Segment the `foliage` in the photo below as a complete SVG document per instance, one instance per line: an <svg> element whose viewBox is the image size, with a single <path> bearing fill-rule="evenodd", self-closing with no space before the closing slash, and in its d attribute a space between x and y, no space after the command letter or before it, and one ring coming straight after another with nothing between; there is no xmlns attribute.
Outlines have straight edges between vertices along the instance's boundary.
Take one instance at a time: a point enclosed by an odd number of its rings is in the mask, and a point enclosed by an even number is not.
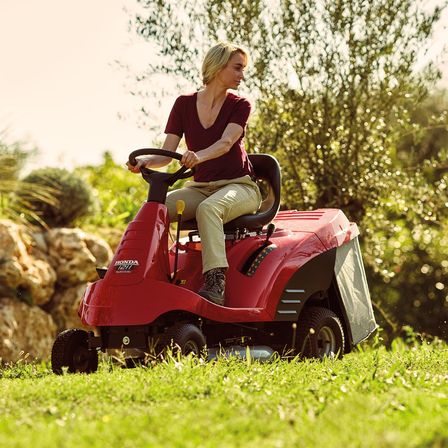
<svg viewBox="0 0 448 448"><path fill-rule="evenodd" d="M309 447L324 446L329 448L342 446L389 447L445 446L448 442L448 429L446 423L448 384L448 351L446 345L434 343L409 347L397 340L389 353L382 348L370 349L348 355L342 360L288 362L277 360L263 365L251 360L225 359L208 363L190 357L169 359L150 368L123 369L119 366L102 362L97 374L54 376L45 366L39 365L33 369L13 366L0 372L0 392L2 399L2 416L0 420L0 445L7 446L60 447L146 446L209 447L223 446L266 447L293 446Z"/></svg>
<svg viewBox="0 0 448 448"><path fill-rule="evenodd" d="M39 217L39 223L49 227L65 227L72 226L78 218L82 217L89 213L90 208L92 204L92 196L89 187L79 176L64 169L56 168L41 168L43 169L34 170L22 180L29 185L38 188L44 187L51 190L58 203L49 203L40 198L30 194L26 191L20 191L15 194L23 201L27 203L29 208Z"/></svg>
<svg viewBox="0 0 448 448"><path fill-rule="evenodd" d="M123 164L117 164L113 159L111 153L105 152L103 156L103 163L97 166L87 166L76 168L75 173L84 179L91 188L96 201L96 205L92 213L83 219L82 226L87 224L101 227L108 227L123 228L126 224L132 220L146 198L147 194L147 189L145 184L139 176L130 173Z"/></svg>
<svg viewBox="0 0 448 448"><path fill-rule="evenodd" d="M6 181L16 181L19 179L19 175L24 166L26 161L32 152L26 149L24 142L17 141L9 144L4 141L5 135L0 134L0 149L1 163L0 167L1 173L1 179L2 183Z"/></svg>
<svg viewBox="0 0 448 448"><path fill-rule="evenodd" d="M448 172L448 167L446 155L442 150L448 148L448 90L436 90L421 103L416 105L414 108L407 107L409 118L411 125L409 130L401 136L397 148L397 157L402 165L412 169L419 166L427 160L433 160L437 164L428 172L432 177L430 180L440 179L443 174Z"/></svg>
<svg viewBox="0 0 448 448"><path fill-rule="evenodd" d="M254 117L246 133L250 151L274 153L281 162L283 179L283 207L309 209L323 207L339 207L360 226L373 297L378 306L385 306L399 324L406 322L425 331L446 336L447 323L440 319L447 311L446 286L441 280L446 271L443 244L447 221L446 156L443 150L447 107L440 101L424 102L431 87L441 74L432 62L418 72L416 66L427 48L433 27L445 6L428 6L423 1L405 0L345 0L320 2L291 0L268 1L228 0L175 1L137 0L142 8L133 22L136 32L159 47L160 64L150 64L141 80L159 73L182 76L197 85L199 78L198 67L206 49L219 38L234 41L248 46L253 58L247 77L247 88L257 101Z"/></svg>
<svg viewBox="0 0 448 448"><path fill-rule="evenodd" d="M25 223L30 219L38 220L39 217L30 209L28 201L22 196L17 196L17 192L25 193L29 197L33 197L49 204L54 204L57 202L53 194L52 189L42 186L37 186L26 182L20 179L21 172L26 162L31 155L37 151L34 149L29 149L25 143L21 141L17 141L10 143L6 143L6 134L0 132L0 217L8 218Z"/></svg>
<svg viewBox="0 0 448 448"><path fill-rule="evenodd" d="M447 244L448 212L448 170L446 163L448 152L448 98L444 92L435 92L409 113L410 131L401 136L397 148L397 155L394 159L396 183L388 190L384 191L377 207L367 211L364 221L366 228L366 257L371 270L372 286L377 302L391 311L395 316L396 323L392 325L397 331L404 321L420 331L426 331L447 338L448 334L447 310L448 300L446 279L448 272Z"/></svg>
<svg viewBox="0 0 448 448"><path fill-rule="evenodd" d="M447 246L448 214L448 203L446 193L448 178L444 178L430 185L423 176L414 176L413 180L408 180L405 171L396 176L400 179L395 190L385 192L380 206L374 210L368 211L365 220L365 249L364 254L369 270L371 282L372 294L378 305L384 307L395 316L393 330L398 332L402 323L408 323L419 331L429 332L447 338L448 334L447 312L448 308L447 282L448 268Z"/></svg>

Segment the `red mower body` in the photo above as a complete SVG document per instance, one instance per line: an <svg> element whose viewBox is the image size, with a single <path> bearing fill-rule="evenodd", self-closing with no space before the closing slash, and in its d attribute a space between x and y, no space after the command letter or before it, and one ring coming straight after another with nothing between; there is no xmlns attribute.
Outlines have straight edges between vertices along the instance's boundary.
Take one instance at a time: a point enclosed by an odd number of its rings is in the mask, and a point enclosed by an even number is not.
<svg viewBox="0 0 448 448"><path fill-rule="evenodd" d="M246 261L266 242L263 234L226 242L229 265L226 288L226 306L219 306L204 299L196 293L202 283L201 242L187 241L180 245L179 263L175 283L170 282L174 256L174 245L168 253L167 216L167 210L164 204L145 203L136 217L129 225L119 245L111 265L104 277L88 287L79 309L79 314L84 325L96 327L150 324L163 314L173 311L184 311L219 322L245 322L272 321L278 319L279 300L289 280L301 267L320 254L340 246L359 234L356 224L350 223L342 212L336 209L322 209L311 212L288 211L279 213L274 222L277 228L270 239L272 250L258 261L250 272L242 273ZM312 291L307 290L303 295L311 295Z"/></svg>

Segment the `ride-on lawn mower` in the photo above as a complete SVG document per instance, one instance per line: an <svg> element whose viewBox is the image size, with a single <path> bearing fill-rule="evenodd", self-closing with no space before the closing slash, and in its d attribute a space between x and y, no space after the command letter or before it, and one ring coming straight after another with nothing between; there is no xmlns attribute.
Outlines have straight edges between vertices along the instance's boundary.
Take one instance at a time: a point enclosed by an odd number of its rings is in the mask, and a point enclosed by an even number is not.
<svg viewBox="0 0 448 448"><path fill-rule="evenodd" d="M373 332L377 327L374 317L357 237L359 233L356 224L350 223L340 209L320 209L313 211L279 211L280 197L280 169L275 157L263 154L250 154L257 179L263 183L267 196L256 214L242 216L224 225L228 265L224 307L208 301L197 293L202 284L201 244L195 221L181 222L182 204L179 204L179 219L176 242L168 248L169 220L165 203L168 188L177 181L192 176L192 171L183 166L173 174L142 168L142 176L150 185L148 198L125 232L108 269L98 269L100 279L87 287L79 309L82 324L97 328L95 333L77 329L65 330L57 336L52 351L52 368L55 373L70 372L94 372L98 365L98 351L122 350L131 361L137 361L155 348L160 350L170 345L183 353L208 354L212 358L221 350L239 352L243 349L258 353L321 358L328 356L341 357ZM131 152L128 160L135 166L137 156L156 154L181 160L181 155L171 151L147 148ZM179 229L190 231L187 237L179 239Z"/></svg>

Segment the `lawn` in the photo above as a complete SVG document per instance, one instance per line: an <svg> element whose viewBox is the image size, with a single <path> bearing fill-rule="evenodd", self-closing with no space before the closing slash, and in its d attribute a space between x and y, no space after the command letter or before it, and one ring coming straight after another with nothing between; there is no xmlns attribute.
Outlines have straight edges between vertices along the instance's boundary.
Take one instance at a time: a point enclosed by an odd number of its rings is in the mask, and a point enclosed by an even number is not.
<svg viewBox="0 0 448 448"><path fill-rule="evenodd" d="M9 447L258 447L448 447L448 346L441 343L423 344L412 348L396 341L390 351L382 347L351 353L341 360L290 362L279 360L263 364L249 360L225 359L209 363L191 358L171 359L148 368L123 369L115 363L104 361L96 374L54 376L45 364L26 365L21 363L0 370L0 446Z"/></svg>

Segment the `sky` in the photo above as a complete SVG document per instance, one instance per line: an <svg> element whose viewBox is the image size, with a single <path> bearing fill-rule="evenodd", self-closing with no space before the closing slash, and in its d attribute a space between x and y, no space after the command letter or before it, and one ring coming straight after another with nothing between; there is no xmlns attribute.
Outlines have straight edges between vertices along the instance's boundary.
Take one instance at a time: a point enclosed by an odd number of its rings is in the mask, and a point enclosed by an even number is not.
<svg viewBox="0 0 448 448"><path fill-rule="evenodd" d="M133 111L142 103L129 94L126 84L127 72L120 70L114 61L130 62L137 67L142 67L141 62L150 60L153 50L149 45L132 38L128 30L128 15L122 7L135 1L103 0L0 0L0 132L6 130L6 139L10 141L22 139L39 148L39 156L32 161L34 166L50 165L68 167L81 164L100 163L104 150L111 150L117 161L126 161L129 151L150 145L155 133L138 128ZM127 120L120 119L119 115L130 116Z"/></svg>
<svg viewBox="0 0 448 448"><path fill-rule="evenodd" d="M130 95L126 79L129 74L113 62L117 60L129 64L137 71L155 56L154 47L132 36L128 29L129 14L123 8L134 8L136 0L0 0L0 132L6 133L7 142L21 139L39 148L39 155L28 165L28 169L43 166L58 166L69 168L79 165L100 163L104 150L111 150L117 162L125 162L130 151L150 145L154 139L163 137L163 129L172 101L178 92L173 92L173 98L166 98L166 107L156 114L152 125L160 129L160 133L137 127L137 108L144 104L146 108L152 107ZM444 19L435 32L433 49L435 53L446 42L448 14L444 14ZM448 86L448 65L444 64L444 83Z"/></svg>

